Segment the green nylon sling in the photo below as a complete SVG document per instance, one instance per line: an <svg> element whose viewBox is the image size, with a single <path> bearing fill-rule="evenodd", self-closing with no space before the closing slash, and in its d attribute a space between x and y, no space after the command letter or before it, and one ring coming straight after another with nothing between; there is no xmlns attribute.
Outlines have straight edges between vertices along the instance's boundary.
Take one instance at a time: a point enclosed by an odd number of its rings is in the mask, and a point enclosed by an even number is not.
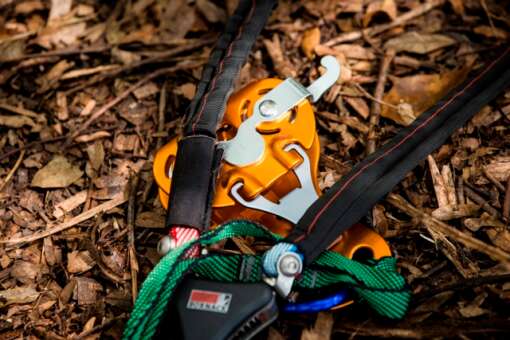
<svg viewBox="0 0 510 340"><path fill-rule="evenodd" d="M186 257L187 252L195 246L206 247L230 238L249 236L275 243L282 239L279 235L273 234L263 227L250 221L240 220L230 222L204 234L197 240L183 245L165 255L144 281L130 318L125 328L123 339L150 339L154 334L180 281L188 274L193 273L201 277L226 282L262 282L262 255L209 255L193 258ZM362 300L366 301L375 311L384 316L395 319L402 318L406 312L411 296L404 279L396 270L396 260L390 256L369 264L357 262L332 251L324 251L302 274L294 283L294 288L312 289L341 284L352 288ZM245 260L250 262L250 274L240 279L239 272Z"/></svg>

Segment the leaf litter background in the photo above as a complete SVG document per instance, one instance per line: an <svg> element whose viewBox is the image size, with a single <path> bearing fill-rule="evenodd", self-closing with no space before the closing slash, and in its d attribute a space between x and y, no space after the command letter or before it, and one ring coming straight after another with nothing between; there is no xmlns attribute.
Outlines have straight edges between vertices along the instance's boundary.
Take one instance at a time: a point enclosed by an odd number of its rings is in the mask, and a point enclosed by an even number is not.
<svg viewBox="0 0 510 340"><path fill-rule="evenodd" d="M151 163L155 150L180 132L184 115L202 67L228 15L236 8L236 1L146 0L109 2L86 0L21 1L0 0L0 331L2 339L76 339L119 338L139 286L158 259L155 249L164 217L151 173ZM478 0L409 0L331 1L280 2L242 70L238 86L269 76L296 77L305 84L320 75L319 58L327 53L336 56L343 66L342 77L316 107L322 149L319 181L325 189L366 155L387 140L475 70L492 59L497 48L509 43L510 21L508 1ZM399 261L399 267L415 295L408 317L398 322L381 319L361 304L334 313L282 318L265 335L272 339L294 338L311 339L370 337L503 337L509 332L510 268L509 210L510 206L510 90L505 92L460 129L441 148L409 174L372 212L373 227L387 239Z"/></svg>

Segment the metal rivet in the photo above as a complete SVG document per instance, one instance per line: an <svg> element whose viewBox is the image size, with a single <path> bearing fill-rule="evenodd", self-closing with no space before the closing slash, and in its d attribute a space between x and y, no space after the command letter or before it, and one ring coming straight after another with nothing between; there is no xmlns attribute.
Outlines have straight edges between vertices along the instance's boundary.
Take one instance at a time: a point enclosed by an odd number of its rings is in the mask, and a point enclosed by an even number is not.
<svg viewBox="0 0 510 340"><path fill-rule="evenodd" d="M279 261L279 268L282 274L286 275L287 276L294 276L300 273L302 269L302 263L301 258L297 254L288 252L290 253L288 253L284 254Z"/></svg>
<svg viewBox="0 0 510 340"><path fill-rule="evenodd" d="M268 99L269 100L265 100L259 105L259 109L262 116L267 117L272 117L278 114L276 103L272 100Z"/></svg>
<svg viewBox="0 0 510 340"><path fill-rule="evenodd" d="M158 243L157 248L157 250L158 254L162 256L165 255L176 246L174 246L174 243L169 236L163 236Z"/></svg>

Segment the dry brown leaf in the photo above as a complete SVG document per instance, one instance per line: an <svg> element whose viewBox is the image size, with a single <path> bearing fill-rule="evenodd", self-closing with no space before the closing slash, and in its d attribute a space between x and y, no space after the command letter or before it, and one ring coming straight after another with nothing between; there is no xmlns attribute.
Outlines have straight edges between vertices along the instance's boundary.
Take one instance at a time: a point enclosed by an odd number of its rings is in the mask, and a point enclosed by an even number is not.
<svg viewBox="0 0 510 340"><path fill-rule="evenodd" d="M126 151L131 151L135 149L139 143L139 139L137 135L133 134L129 135L120 134L115 137L113 145L114 150L121 151L121 152Z"/></svg>
<svg viewBox="0 0 510 340"><path fill-rule="evenodd" d="M31 183L31 186L43 188L63 188L67 187L79 179L80 179L83 173L79 168L73 165L63 156L57 155L45 166L41 169L37 171Z"/></svg>
<svg viewBox="0 0 510 340"><path fill-rule="evenodd" d="M207 21L211 23L224 22L226 21L226 14L225 10L224 10L213 3L207 0L197 0L196 3L197 9L207 20Z"/></svg>
<svg viewBox="0 0 510 340"><path fill-rule="evenodd" d="M301 48L308 59L313 59L314 55L314 48L320 44L321 37L321 33L319 27L314 27L304 32L303 37L301 44Z"/></svg>
<svg viewBox="0 0 510 340"><path fill-rule="evenodd" d="M35 11L38 11L46 9L44 5L41 1L37 0L33 0L31 1L26 1L19 3L15 6L15 13L24 15L29 14Z"/></svg>
<svg viewBox="0 0 510 340"><path fill-rule="evenodd" d="M86 201L87 197L87 190L83 190L62 201L55 205L55 209L53 215L57 218L63 217L65 213L69 212L78 207Z"/></svg>
<svg viewBox="0 0 510 340"><path fill-rule="evenodd" d="M67 254L67 269L69 273L80 273L85 272L89 270L95 266L95 262L89 252L90 251L74 251Z"/></svg>
<svg viewBox="0 0 510 340"><path fill-rule="evenodd" d="M358 139L353 136L348 130L347 125L343 124L339 124L333 123L331 125L331 129L336 132L340 133L341 137L341 143L346 147L344 151L346 152L357 144L358 140Z"/></svg>
<svg viewBox="0 0 510 340"><path fill-rule="evenodd" d="M462 140L461 145L463 148L467 149L472 152L477 150L480 146L480 143L478 139L476 138L467 138Z"/></svg>
<svg viewBox="0 0 510 340"><path fill-rule="evenodd" d="M390 224L385 214L385 208L381 204L377 204L372 208L372 213L373 223L376 230L382 237L386 237L385 236L389 228Z"/></svg>
<svg viewBox="0 0 510 340"><path fill-rule="evenodd" d="M57 116L57 117L60 121L64 121L68 119L69 119L69 115L67 97L65 93L65 92L58 91L56 95Z"/></svg>
<svg viewBox="0 0 510 340"><path fill-rule="evenodd" d="M361 46L357 44L341 44L334 47L335 55L341 54L348 59L370 60L374 60L376 57L374 53L369 49Z"/></svg>
<svg viewBox="0 0 510 340"><path fill-rule="evenodd" d="M44 92L51 88L51 86L55 84L61 78L65 71L73 67L75 62L68 62L67 60L63 59L53 66L47 73L40 77L35 80L40 86L40 91Z"/></svg>
<svg viewBox="0 0 510 340"><path fill-rule="evenodd" d="M129 51L123 50L115 46L112 50L112 56L114 60L120 62L125 65L129 65L139 61L141 60L141 56L138 54Z"/></svg>
<svg viewBox="0 0 510 340"><path fill-rule="evenodd" d="M328 312L320 312L317 317L314 327L311 329L304 329L301 336L301 340L327 340L331 338L332 331L334 322L333 315Z"/></svg>
<svg viewBox="0 0 510 340"><path fill-rule="evenodd" d="M166 6L162 6L161 24L159 28L161 31L162 38L168 37L169 39L182 38L191 30L196 19L195 9L187 4L186 1L179 0L166 1Z"/></svg>
<svg viewBox="0 0 510 340"><path fill-rule="evenodd" d="M86 22L79 22L79 23L67 25L60 27L55 27L51 26L44 29L40 31L38 36L35 40L35 42L45 48L50 49L55 46L59 47L63 47L71 45L77 42L80 37L85 33L86 29Z"/></svg>
<svg viewBox="0 0 510 340"><path fill-rule="evenodd" d="M23 283L32 283L40 272L41 267L37 264L30 262L21 260L17 260L11 268L10 275L14 278Z"/></svg>
<svg viewBox="0 0 510 340"><path fill-rule="evenodd" d="M460 15L464 15L464 7L463 0L449 0L450 3L452 7L456 14Z"/></svg>
<svg viewBox="0 0 510 340"><path fill-rule="evenodd" d="M467 318L477 317L488 313L488 310L484 309L480 307L484 302L488 295L486 292L484 292L476 296L474 300L468 304L462 303L460 303L459 313L464 317Z"/></svg>
<svg viewBox="0 0 510 340"><path fill-rule="evenodd" d="M95 107L97 102L95 100L91 99L89 99L85 106L83 108L80 113L80 116L86 116L90 115Z"/></svg>
<svg viewBox="0 0 510 340"><path fill-rule="evenodd" d="M471 66L469 63L465 66L442 74L421 74L400 78L392 77L393 86L389 92L384 96L383 101L395 105L400 104L404 102L412 105L414 118L407 117L393 107L386 105L382 107L381 115L386 118L390 119L401 125L408 125L417 117L426 110L432 106L452 88L465 80Z"/></svg>
<svg viewBox="0 0 510 340"><path fill-rule="evenodd" d="M95 11L93 6L84 4L78 4L75 9L76 9L76 12L77 16L82 16L80 17L87 16L94 14L94 10Z"/></svg>
<svg viewBox="0 0 510 340"><path fill-rule="evenodd" d="M497 180L502 182L506 182L510 176L510 157L500 156L502 157L497 157L493 160L489 164L485 166L485 171Z"/></svg>
<svg viewBox="0 0 510 340"><path fill-rule="evenodd" d="M453 45L457 42L448 36L440 34L430 34L414 32L408 32L391 39L385 43L385 49L394 49L397 53L402 51L420 54L426 54L441 48Z"/></svg>
<svg viewBox="0 0 510 340"><path fill-rule="evenodd" d="M85 324L82 330L82 334L84 332L90 331L94 326L96 319L96 317L91 317Z"/></svg>
<svg viewBox="0 0 510 340"><path fill-rule="evenodd" d="M79 143L85 143L101 139L110 137L112 135L107 131L98 131L93 133L79 136L75 138L75 141Z"/></svg>
<svg viewBox="0 0 510 340"><path fill-rule="evenodd" d="M189 100L193 99L194 95L195 95L196 87L194 84L190 83L185 83L187 84L184 84L175 88L174 92L177 94L184 96L185 98Z"/></svg>
<svg viewBox="0 0 510 340"><path fill-rule="evenodd" d="M65 15L69 13L71 9L72 5L72 0L51 0L51 7L48 20L52 21Z"/></svg>
<svg viewBox="0 0 510 340"><path fill-rule="evenodd" d="M135 225L138 227L149 228L163 228L165 223L165 217L164 212L150 211L145 211L145 212L138 213L135 221Z"/></svg>
<svg viewBox="0 0 510 340"><path fill-rule="evenodd" d="M62 249L54 245L52 240L51 237L46 237L43 241L43 254L47 264L51 266L62 263Z"/></svg>
<svg viewBox="0 0 510 340"><path fill-rule="evenodd" d="M430 154L427 158L428 163L432 179L437 201L439 208L444 207L449 205L448 196L448 192L445 185L444 180L434 159Z"/></svg>
<svg viewBox="0 0 510 340"><path fill-rule="evenodd" d="M89 68L85 68L69 71L62 75L61 79L63 80L76 78L85 76L89 76L94 74L106 72L114 70L119 69L119 65L114 64L112 65L102 65L95 67Z"/></svg>
<svg viewBox="0 0 510 340"><path fill-rule="evenodd" d="M26 189L21 192L18 198L18 202L20 206L31 212L35 213L43 209L44 205L38 193L32 190Z"/></svg>
<svg viewBox="0 0 510 340"><path fill-rule="evenodd" d="M139 100L140 100L153 95L159 92L159 88L155 83L151 82L147 83L147 84L140 87L133 92L134 96Z"/></svg>
<svg viewBox="0 0 510 340"><path fill-rule="evenodd" d="M483 213L480 218L466 218L463 222L466 227L470 230L474 232L478 231L480 228L485 227L491 227L504 228L505 226L499 219L494 217L487 213Z"/></svg>
<svg viewBox="0 0 510 340"><path fill-rule="evenodd" d="M90 162L94 170L98 171L103 163L105 155L105 153L104 148L102 142L98 141L96 141L96 142L90 145L88 145L86 150L89 157Z"/></svg>
<svg viewBox="0 0 510 340"><path fill-rule="evenodd" d="M316 17L321 18L327 21L333 21L336 19L336 15L341 11L344 11L344 6L347 7L351 4L355 5L354 3L359 4L359 0L340 1L336 0L323 0L319 1L306 1L302 2L303 5L309 13ZM360 4L360 11L362 7L362 4Z"/></svg>
<svg viewBox="0 0 510 340"><path fill-rule="evenodd" d="M388 17L388 18L392 20L396 18L398 13L397 12L397 7L394 0L376 0L370 2L366 10L365 14L363 18L363 24L366 28L374 16L379 13L385 13Z"/></svg>
<svg viewBox="0 0 510 340"><path fill-rule="evenodd" d="M470 305L460 308L459 309L459 313L465 318L471 318L480 316L488 313L488 311L477 306L471 305Z"/></svg>
<svg viewBox="0 0 510 340"><path fill-rule="evenodd" d="M359 114L366 120L369 116L370 111L368 105L364 99L359 97L351 97L345 96L343 99Z"/></svg>
<svg viewBox="0 0 510 340"><path fill-rule="evenodd" d="M472 216L480 210L480 206L476 204L470 203L466 203L468 204L452 205L443 206L433 211L431 215L435 218L439 220L444 221L466 217Z"/></svg>
<svg viewBox="0 0 510 340"><path fill-rule="evenodd" d="M508 34L505 30L495 27L493 27L485 25L481 25L474 28L474 32L478 34L482 35L488 38L494 38L500 40L505 40L508 38Z"/></svg>
<svg viewBox="0 0 510 340"><path fill-rule="evenodd" d="M457 197L455 185L452 172L449 165L444 165L441 170L441 175L442 175L446 190L448 195L448 199L449 205L453 206L457 205Z"/></svg>
<svg viewBox="0 0 510 340"><path fill-rule="evenodd" d="M263 42L270 57L273 63L275 69L279 76L283 78L291 77L294 78L297 76L297 72L295 68L285 57L282 50L278 34L273 34L272 40L264 39Z"/></svg>
<svg viewBox="0 0 510 340"><path fill-rule="evenodd" d="M491 228L486 230L486 233L491 240L493 244L497 246L499 248L507 252L510 252L510 231L504 228Z"/></svg>
<svg viewBox="0 0 510 340"><path fill-rule="evenodd" d="M0 291L0 309L11 304L21 304L30 303L34 301L38 298L40 293L35 290L34 288L30 287L21 286Z"/></svg>
<svg viewBox="0 0 510 340"><path fill-rule="evenodd" d="M98 282L93 279L84 277L76 277L75 280L76 281L73 293L73 299L77 300L79 305L88 305L96 303L97 297L97 292L102 290L102 286Z"/></svg>
<svg viewBox="0 0 510 340"><path fill-rule="evenodd" d="M499 111L493 111L491 107L489 106L485 106L471 119L470 123L474 125L475 127L488 126L494 123L503 117Z"/></svg>
<svg viewBox="0 0 510 340"><path fill-rule="evenodd" d="M24 126L30 126L32 132L37 132L41 130L42 126L39 125L34 122L31 118L24 116L14 116L0 115L0 126L5 126L13 128L21 128Z"/></svg>

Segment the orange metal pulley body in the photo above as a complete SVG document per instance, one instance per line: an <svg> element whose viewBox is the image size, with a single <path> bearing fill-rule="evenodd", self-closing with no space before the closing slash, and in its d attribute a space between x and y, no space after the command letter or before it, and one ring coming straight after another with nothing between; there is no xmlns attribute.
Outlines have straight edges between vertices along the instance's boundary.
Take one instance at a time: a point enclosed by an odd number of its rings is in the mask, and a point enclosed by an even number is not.
<svg viewBox="0 0 510 340"><path fill-rule="evenodd" d="M251 201L261 195L266 199L276 204L292 191L300 188L302 184L294 171L306 160L295 150L285 151L285 147L292 144L304 151L310 166L310 178L317 196L321 194L317 180L318 162L320 153L319 138L317 134L313 108L308 100L303 100L276 121L263 122L256 126L256 130L264 139L265 147L262 156L252 163L241 166L223 161L219 173L213 205L212 222L214 226L229 220L243 218L261 223L282 236L286 236L292 227L292 223L274 214L247 207L236 200L232 194L233 186L241 181L243 185L239 193L245 201ZM228 102L222 124L216 133L220 142L232 139L241 125L252 115L255 104L259 98L282 82L278 79L265 79L251 83L231 96ZM391 255L390 249L382 237L364 226L358 224L346 231L337 243L331 248L347 257L352 258L358 250L362 249L369 252L375 259ZM161 202L166 209L173 166L177 152L178 139L175 138L157 152L154 161L153 170L158 187Z"/></svg>

